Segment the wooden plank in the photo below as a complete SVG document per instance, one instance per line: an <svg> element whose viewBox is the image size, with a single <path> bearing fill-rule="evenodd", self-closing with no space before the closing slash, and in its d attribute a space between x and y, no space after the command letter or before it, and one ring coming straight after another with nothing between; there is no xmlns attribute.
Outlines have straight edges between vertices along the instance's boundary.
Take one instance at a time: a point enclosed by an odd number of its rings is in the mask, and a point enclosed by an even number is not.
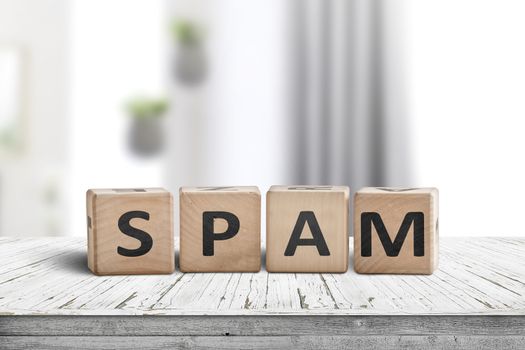
<svg viewBox="0 0 525 350"><path fill-rule="evenodd" d="M0 316L0 336L92 336L96 335L107 336L145 336L149 335L162 336L198 336L209 335L218 336L227 334L233 336L262 336L266 335L277 336L293 334L298 335L340 335L353 336L376 335L454 335L501 336L524 335L525 318L520 316L436 316L432 315L418 316L330 316L320 315L298 316L257 316L136 316Z"/></svg>
<svg viewBox="0 0 525 350"><path fill-rule="evenodd" d="M83 238L40 239L0 239L0 252L10 257L0 268L0 314L11 315L240 315L439 315L525 315L525 270L522 266L525 253L525 238L442 238L440 269L430 276L359 275L354 272L351 264L348 272L343 274L302 274L268 273L264 270L258 273L215 273L185 274L178 272L164 276L95 276L88 271L86 265L86 244Z"/></svg>
<svg viewBox="0 0 525 350"><path fill-rule="evenodd" d="M96 349L120 349L141 348L155 349L178 348L192 348L215 349L219 348L236 349L314 349L318 348L341 349L413 349L437 349L450 348L473 349L521 349L525 336L514 336L508 337L496 336L490 337L468 336L403 336L399 337L383 336L350 337L346 336L276 336L254 337L204 337L166 337L162 336L148 337L49 337L0 337L0 348L19 349L35 348L44 349L69 349L73 348Z"/></svg>

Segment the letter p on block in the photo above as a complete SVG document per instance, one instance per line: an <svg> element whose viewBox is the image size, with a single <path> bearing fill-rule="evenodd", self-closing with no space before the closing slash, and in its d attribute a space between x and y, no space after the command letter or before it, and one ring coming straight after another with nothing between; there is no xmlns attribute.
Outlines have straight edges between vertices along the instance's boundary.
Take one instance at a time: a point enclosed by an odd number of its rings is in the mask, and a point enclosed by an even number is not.
<svg viewBox="0 0 525 350"><path fill-rule="evenodd" d="M258 188L254 186L236 186L232 187L181 187L180 192L180 269L184 272L259 272L261 267L260 225L261 215L261 197Z"/></svg>

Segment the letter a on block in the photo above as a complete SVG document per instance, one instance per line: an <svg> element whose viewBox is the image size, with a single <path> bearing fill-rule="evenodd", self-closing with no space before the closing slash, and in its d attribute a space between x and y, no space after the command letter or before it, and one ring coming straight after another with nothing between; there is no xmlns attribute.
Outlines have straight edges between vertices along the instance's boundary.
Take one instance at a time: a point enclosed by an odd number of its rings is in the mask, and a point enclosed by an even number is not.
<svg viewBox="0 0 525 350"><path fill-rule="evenodd" d="M302 211L300 213L289 242L285 252L285 256L294 256L297 246L302 245L312 245L317 247L318 251L321 256L330 256L329 250L325 241L314 212L310 211ZM301 238L304 227L308 223L313 238L309 239Z"/></svg>
<svg viewBox="0 0 525 350"><path fill-rule="evenodd" d="M269 272L346 272L348 267L348 208L349 188L344 186L272 186L267 194L267 212L266 267Z"/></svg>
<svg viewBox="0 0 525 350"><path fill-rule="evenodd" d="M432 274L438 263L438 191L434 188L364 188L356 193L354 209L354 265L356 272L364 273Z"/></svg>

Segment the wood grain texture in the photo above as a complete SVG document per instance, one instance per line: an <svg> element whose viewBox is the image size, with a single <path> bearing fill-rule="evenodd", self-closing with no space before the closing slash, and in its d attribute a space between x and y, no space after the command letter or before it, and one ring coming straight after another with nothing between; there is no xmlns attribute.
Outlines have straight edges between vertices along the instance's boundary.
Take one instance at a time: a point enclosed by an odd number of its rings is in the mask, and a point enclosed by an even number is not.
<svg viewBox="0 0 525 350"><path fill-rule="evenodd" d="M355 271L359 273L415 274L430 274L438 267L439 253L438 228L438 190L434 188L374 188L368 187L360 190L355 194L354 209L354 261ZM387 247L401 237L406 232L405 240L396 255L387 255ZM409 215L420 215L421 225L414 218L404 230L404 224ZM376 222L366 218L366 215L377 215ZM380 238L380 234L387 236L387 246ZM370 251L361 249L366 245L370 247ZM380 230L381 225L384 225L385 232ZM420 252L416 248L416 244L421 247ZM419 226L421 230L415 228Z"/></svg>
<svg viewBox="0 0 525 350"><path fill-rule="evenodd" d="M0 348L18 349L37 348L41 349L82 348L89 349L172 348L227 348L294 349L317 348L344 349L397 349L401 348L436 349L450 348L473 349L522 349L525 342L525 272L523 268L525 253L525 238L444 238L441 242L441 268L432 275L359 275L351 269L345 274L288 274L260 272L256 273L174 273L170 275L95 276L87 269L86 242L80 238L50 238L28 239L0 238L0 256L4 259L0 269Z"/></svg>
<svg viewBox="0 0 525 350"><path fill-rule="evenodd" d="M0 337L0 348L25 349L31 348L46 349L145 349L168 349L172 348L181 349L320 349L426 349L463 349L467 350L492 349L521 349L525 339L523 335L506 337L500 336L487 337L465 336L401 336L397 337L387 336L368 336L364 337L342 336L298 336L289 335L285 336L245 337L231 337L227 336L215 337L206 336L194 337L187 336L175 337L156 336L134 337L113 337L109 336L81 337L66 336L62 337Z"/></svg>
<svg viewBox="0 0 525 350"><path fill-rule="evenodd" d="M383 316L323 316L319 315L305 316L202 316L5 316L0 316L0 348L20 349L33 348L76 348L99 349L180 347L187 348L259 348L263 349L282 348L298 349L311 348L330 348L359 349L364 347L373 349L398 348L436 349L449 348L474 349L486 348L495 349L521 349L524 340L525 316L469 316L451 315L447 316L413 315Z"/></svg>
<svg viewBox="0 0 525 350"><path fill-rule="evenodd" d="M87 191L88 249L88 266L92 272L98 275L116 275L172 273L174 269L173 212L172 196L168 191L158 188L150 188L146 189L93 189ZM134 218L128 221L131 227L146 232L151 238L153 242L150 250L140 256L125 256L117 252L118 247L133 250L137 249L141 246L141 242L135 238L123 233L119 227L119 220L124 214L133 211L141 211L147 213L147 218Z"/></svg>
<svg viewBox="0 0 525 350"><path fill-rule="evenodd" d="M320 315L525 315L525 270L523 264L525 253L525 239L513 238L445 238L440 241L441 268L431 275L365 275L355 273L351 267L345 274L295 274L269 273L263 270L257 273L182 273L178 271L169 275L94 276L87 268L85 238L1 239L0 252L3 262L0 268L0 314L9 315Z"/></svg>
<svg viewBox="0 0 525 350"><path fill-rule="evenodd" d="M445 335L505 336L522 335L525 328L525 316L442 315L341 315L263 315L221 316L214 315L184 316L177 315L163 316L70 316L27 315L23 316L0 316L0 336L151 336L280 336L293 334L298 336L309 335L362 336L395 336L418 335L432 336Z"/></svg>
<svg viewBox="0 0 525 350"><path fill-rule="evenodd" d="M261 268L261 197L258 188L254 186L239 186L235 187L184 187L180 189L180 269L184 272L258 272ZM238 225L231 238L220 240L215 240L210 244L213 248L212 255L204 255L203 248L204 244L203 240L203 215L205 213L220 212L234 215ZM209 232L214 232L217 237L223 235L229 229L230 223L224 218L214 218L212 222L212 228Z"/></svg>
<svg viewBox="0 0 525 350"><path fill-rule="evenodd" d="M272 272L330 272L339 273L346 272L348 268L348 208L349 188L344 186L272 186L267 194L266 269ZM316 227L320 231L316 235L322 239L325 250L320 249L319 243L308 245L295 245L293 252L288 254L286 253L294 232L297 229L302 241L312 240L316 238L313 234ZM301 221L300 217L306 213L311 214L309 221ZM297 279L303 279L303 275Z"/></svg>

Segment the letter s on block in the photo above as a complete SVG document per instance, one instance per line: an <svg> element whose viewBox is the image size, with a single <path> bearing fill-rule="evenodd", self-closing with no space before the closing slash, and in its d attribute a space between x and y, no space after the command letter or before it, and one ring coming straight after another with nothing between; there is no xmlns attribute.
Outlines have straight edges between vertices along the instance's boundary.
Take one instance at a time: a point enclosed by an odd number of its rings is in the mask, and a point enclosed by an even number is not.
<svg viewBox="0 0 525 350"><path fill-rule="evenodd" d="M140 241L142 245L136 249L129 249L118 246L117 250L118 254L128 257L136 257L144 255L148 253L151 249L153 245L153 240L151 236L146 232L133 227L130 224L131 219L136 218L140 218L148 221L150 217L149 213L142 211L130 211L125 213L119 218L118 222L118 226L121 232Z"/></svg>

